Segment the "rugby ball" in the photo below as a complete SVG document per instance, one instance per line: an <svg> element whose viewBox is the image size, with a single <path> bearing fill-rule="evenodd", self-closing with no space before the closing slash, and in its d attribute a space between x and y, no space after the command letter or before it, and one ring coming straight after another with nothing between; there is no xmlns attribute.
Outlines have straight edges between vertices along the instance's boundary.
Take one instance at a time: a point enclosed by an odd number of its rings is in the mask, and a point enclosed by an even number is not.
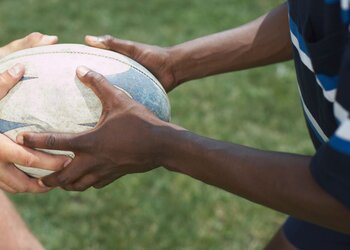
<svg viewBox="0 0 350 250"><path fill-rule="evenodd" d="M77 44L60 44L28 49L16 52L0 60L0 72L3 72L15 64L20 63L24 65L26 69L25 75L21 80L0 102L0 132L14 140L20 131L45 132L78 133L93 128L99 119L102 108L100 101L90 89L80 82L76 75L76 67L83 65L104 75L114 86L127 92L131 98L142 104L162 120L169 121L170 117L170 104L166 93L159 81L143 66L131 59L118 53ZM52 171L16 165L19 169L34 177L41 177L52 173ZM74 156L72 152L50 151L50 153Z"/></svg>

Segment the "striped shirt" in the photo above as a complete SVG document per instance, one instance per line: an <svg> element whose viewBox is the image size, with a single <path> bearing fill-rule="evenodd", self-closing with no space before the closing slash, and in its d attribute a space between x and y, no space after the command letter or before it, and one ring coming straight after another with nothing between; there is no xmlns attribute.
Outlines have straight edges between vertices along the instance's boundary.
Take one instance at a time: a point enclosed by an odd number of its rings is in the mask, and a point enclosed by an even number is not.
<svg viewBox="0 0 350 250"><path fill-rule="evenodd" d="M350 119L349 115L350 107L350 36L349 32L350 14L350 0L289 0L289 14L291 38L294 49L294 57L300 95L307 124L313 142L317 151L312 159L310 167L312 175L320 186L350 209Z"/></svg>

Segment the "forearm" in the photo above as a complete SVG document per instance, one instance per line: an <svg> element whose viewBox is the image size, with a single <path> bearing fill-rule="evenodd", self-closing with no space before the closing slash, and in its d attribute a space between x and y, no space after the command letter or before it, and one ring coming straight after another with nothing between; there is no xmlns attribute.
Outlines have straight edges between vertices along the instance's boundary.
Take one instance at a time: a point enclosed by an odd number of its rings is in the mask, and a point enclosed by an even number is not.
<svg viewBox="0 0 350 250"><path fill-rule="evenodd" d="M169 129L163 129L162 136L162 163L167 169L185 174L209 184L222 188L230 192L255 202L304 220L340 231L350 233L350 211L321 189L314 181L309 171L310 157L298 155L282 153L262 151L241 146L217 141L195 135L189 132Z"/></svg>
<svg viewBox="0 0 350 250"><path fill-rule="evenodd" d="M190 80L199 78L210 75L260 66L270 64L287 60L292 58L292 53L289 30L287 4L283 4L265 15L247 24L237 28L219 33L196 39L170 48L174 74L177 84Z"/></svg>
<svg viewBox="0 0 350 250"><path fill-rule="evenodd" d="M5 194L0 190L0 219L1 217L0 226L0 249L43 249L43 248L36 238L32 235L18 213L17 213L15 208Z"/></svg>

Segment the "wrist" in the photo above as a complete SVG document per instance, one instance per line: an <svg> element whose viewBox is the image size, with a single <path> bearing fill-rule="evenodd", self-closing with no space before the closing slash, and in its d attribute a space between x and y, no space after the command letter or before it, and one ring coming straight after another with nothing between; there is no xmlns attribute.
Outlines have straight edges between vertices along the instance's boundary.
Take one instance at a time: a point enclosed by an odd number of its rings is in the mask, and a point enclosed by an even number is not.
<svg viewBox="0 0 350 250"><path fill-rule="evenodd" d="M173 124L169 124L165 126L158 127L157 131L157 135L158 140L157 145L157 161L159 166L162 166L166 169L170 171L177 172L185 174L192 176L194 169L191 167L197 164L200 159L203 159L203 153L207 151L205 146L208 142L208 139L202 137L180 127Z"/></svg>
<svg viewBox="0 0 350 250"><path fill-rule="evenodd" d="M173 79L172 89L178 86L182 83L191 79L189 75L193 69L189 64L190 63L188 58L186 58L186 52L182 45L180 44L181 45L176 45L167 49L169 57L169 67L172 74L174 81Z"/></svg>
<svg viewBox="0 0 350 250"><path fill-rule="evenodd" d="M160 125L155 128L154 138L156 139L154 144L155 146L153 152L155 152L155 161L158 166L162 166L169 170L176 171L175 169L178 164L176 161L178 158L177 156L182 155L181 151L184 145L184 141L185 134L190 133L182 128L170 123L165 123L165 125Z"/></svg>

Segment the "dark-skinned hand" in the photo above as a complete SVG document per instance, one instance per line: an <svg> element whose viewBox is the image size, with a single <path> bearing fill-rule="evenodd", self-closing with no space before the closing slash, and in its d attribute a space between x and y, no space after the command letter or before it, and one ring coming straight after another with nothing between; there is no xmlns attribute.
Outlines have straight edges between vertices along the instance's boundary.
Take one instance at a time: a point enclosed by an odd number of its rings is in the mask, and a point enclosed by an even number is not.
<svg viewBox="0 0 350 250"><path fill-rule="evenodd" d="M50 149L72 151L75 153L75 158L66 168L49 176L45 177L41 180L44 185L51 187L59 186L67 190L74 191L83 191L90 187L101 188L121 177L127 174L145 172L150 170L158 166L157 158L157 154L160 147L156 146L158 138L156 134L157 128L168 124L159 119L143 106L130 98L126 93L112 85L101 75L82 66L77 69L77 76L87 87L91 88L99 98L102 104L102 113L99 121L95 128L89 131L77 134L54 134L24 133L17 135L17 143L22 144L33 148Z"/></svg>
<svg viewBox="0 0 350 250"><path fill-rule="evenodd" d="M87 45L103 49L106 49L121 53L133 59L141 64L154 74L161 83L166 91L167 92L171 91L172 89L176 87L176 81L172 66L172 57L170 54L170 50L157 46L140 43L127 40L118 39L109 35L97 37L93 36L86 36L85 41Z"/></svg>

